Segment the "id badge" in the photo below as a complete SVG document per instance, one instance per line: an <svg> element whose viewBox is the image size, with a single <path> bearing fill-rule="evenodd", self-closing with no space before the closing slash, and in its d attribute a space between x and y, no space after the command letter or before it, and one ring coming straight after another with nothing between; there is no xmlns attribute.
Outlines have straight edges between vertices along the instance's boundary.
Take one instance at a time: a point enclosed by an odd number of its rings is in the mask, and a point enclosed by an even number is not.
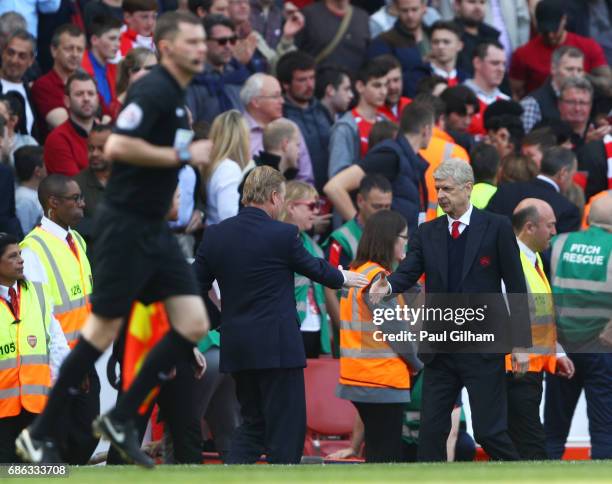
<svg viewBox="0 0 612 484"><path fill-rule="evenodd" d="M180 128L176 130L175 135L173 146L175 150L180 150L188 148L191 143L195 133L191 130Z"/></svg>

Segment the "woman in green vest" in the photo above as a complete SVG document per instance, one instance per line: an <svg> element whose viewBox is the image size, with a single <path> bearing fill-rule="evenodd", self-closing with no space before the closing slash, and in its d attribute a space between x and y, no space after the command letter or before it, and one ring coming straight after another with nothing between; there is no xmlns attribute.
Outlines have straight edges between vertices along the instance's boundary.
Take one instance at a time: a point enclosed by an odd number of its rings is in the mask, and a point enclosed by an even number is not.
<svg viewBox="0 0 612 484"><path fill-rule="evenodd" d="M300 326L302 333L307 358L316 358L322 353L331 353L329 320L326 307L324 288L306 277L295 273L295 296ZM324 258L323 251L315 241L306 233L313 228L315 218L319 211L319 197L316 189L312 186L303 182L293 181L287 183L286 188L285 203L281 213L280 220L298 226L299 235L307 251L315 257Z"/></svg>

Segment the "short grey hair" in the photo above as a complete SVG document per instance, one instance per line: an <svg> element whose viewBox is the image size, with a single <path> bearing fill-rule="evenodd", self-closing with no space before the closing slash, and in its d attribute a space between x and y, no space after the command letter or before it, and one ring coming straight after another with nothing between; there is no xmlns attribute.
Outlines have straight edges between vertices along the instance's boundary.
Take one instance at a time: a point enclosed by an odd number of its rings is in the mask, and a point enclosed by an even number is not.
<svg viewBox="0 0 612 484"><path fill-rule="evenodd" d="M444 180L448 178L452 178L457 183L462 185L468 183L474 183L474 176L472 167L464 160L456 158L451 158L441 163L435 171L434 170L433 176L435 180Z"/></svg>
<svg viewBox="0 0 612 484"><path fill-rule="evenodd" d="M560 63L562 58L566 56L573 58L580 58L584 59L584 53L579 49L575 47L571 46L562 46L554 50L551 60L551 65L553 70L557 68Z"/></svg>
<svg viewBox="0 0 612 484"><path fill-rule="evenodd" d="M565 91L569 89L576 89L588 92L592 100L594 92L593 86L589 80L585 78L577 77L571 77L564 80L561 84L559 88L560 98L562 98Z"/></svg>
<svg viewBox="0 0 612 484"><path fill-rule="evenodd" d="M25 18L21 14L12 11L8 11L0 16L0 35L8 36L12 33L18 30L23 29L27 29L27 24Z"/></svg>
<svg viewBox="0 0 612 484"><path fill-rule="evenodd" d="M263 88L264 81L269 75L262 73L257 73L250 76L245 83L240 92L240 99L242 103L245 108L249 105L254 98L261 95L261 92Z"/></svg>

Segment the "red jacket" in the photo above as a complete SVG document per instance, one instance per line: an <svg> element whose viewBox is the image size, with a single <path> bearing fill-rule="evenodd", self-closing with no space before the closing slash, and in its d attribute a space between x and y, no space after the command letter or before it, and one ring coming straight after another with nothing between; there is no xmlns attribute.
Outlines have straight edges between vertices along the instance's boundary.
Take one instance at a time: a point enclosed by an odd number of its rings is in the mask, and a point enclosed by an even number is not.
<svg viewBox="0 0 612 484"><path fill-rule="evenodd" d="M69 119L50 132L44 146L44 160L47 171L50 174L57 173L73 177L88 166L88 157L87 138L88 134L80 127L76 125Z"/></svg>

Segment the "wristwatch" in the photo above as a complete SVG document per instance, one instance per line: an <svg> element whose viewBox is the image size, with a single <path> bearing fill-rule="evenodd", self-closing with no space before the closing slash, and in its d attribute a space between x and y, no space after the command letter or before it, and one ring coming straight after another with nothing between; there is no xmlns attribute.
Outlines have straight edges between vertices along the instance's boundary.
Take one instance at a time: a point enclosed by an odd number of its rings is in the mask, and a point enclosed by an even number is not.
<svg viewBox="0 0 612 484"><path fill-rule="evenodd" d="M191 162L192 158L191 154L188 147L184 147L182 148L176 149L176 151L177 159L181 168L186 165L187 165Z"/></svg>

